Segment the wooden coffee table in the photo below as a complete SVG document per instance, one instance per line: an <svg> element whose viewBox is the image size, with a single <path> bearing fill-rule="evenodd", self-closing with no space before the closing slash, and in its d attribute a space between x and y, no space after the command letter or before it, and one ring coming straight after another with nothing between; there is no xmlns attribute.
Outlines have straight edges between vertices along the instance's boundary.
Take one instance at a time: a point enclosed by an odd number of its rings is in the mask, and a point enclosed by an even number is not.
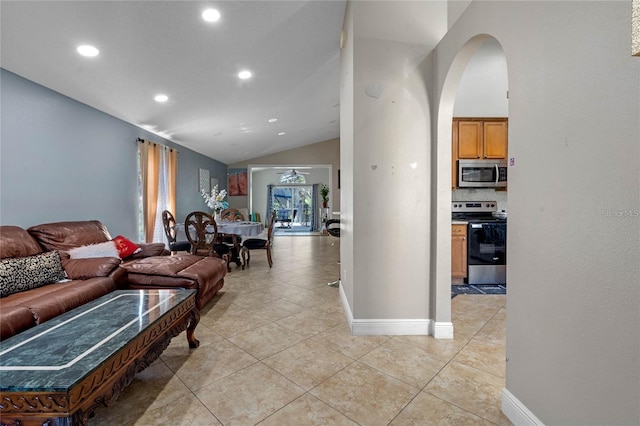
<svg viewBox="0 0 640 426"><path fill-rule="evenodd" d="M174 337L186 329L189 346L193 349L200 344L193 334L200 316L196 306L195 290L120 290L109 294L40 325L0 342L0 424L5 425L85 425L96 407L111 405L136 374L156 360Z"/></svg>

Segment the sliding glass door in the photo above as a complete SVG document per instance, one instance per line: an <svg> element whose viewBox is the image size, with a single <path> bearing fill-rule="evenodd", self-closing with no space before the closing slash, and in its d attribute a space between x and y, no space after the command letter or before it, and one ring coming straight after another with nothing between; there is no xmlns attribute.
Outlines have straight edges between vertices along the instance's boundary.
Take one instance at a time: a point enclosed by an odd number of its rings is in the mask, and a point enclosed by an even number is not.
<svg viewBox="0 0 640 426"><path fill-rule="evenodd" d="M310 185L277 185L273 187L271 203L273 207L277 212L276 228L283 228L298 231L310 231L313 226L312 213L314 210L313 187Z"/></svg>

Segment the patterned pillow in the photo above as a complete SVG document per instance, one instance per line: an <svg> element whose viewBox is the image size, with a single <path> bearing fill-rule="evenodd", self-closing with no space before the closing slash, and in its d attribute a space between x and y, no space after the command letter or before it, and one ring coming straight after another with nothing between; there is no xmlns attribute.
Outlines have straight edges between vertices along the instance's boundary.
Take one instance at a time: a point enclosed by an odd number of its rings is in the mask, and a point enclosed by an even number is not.
<svg viewBox="0 0 640 426"><path fill-rule="evenodd" d="M56 251L52 251L32 256L16 258L8 258L0 260L0 297L5 297L9 295L46 285L66 279L66 274L61 264L59 253Z"/></svg>

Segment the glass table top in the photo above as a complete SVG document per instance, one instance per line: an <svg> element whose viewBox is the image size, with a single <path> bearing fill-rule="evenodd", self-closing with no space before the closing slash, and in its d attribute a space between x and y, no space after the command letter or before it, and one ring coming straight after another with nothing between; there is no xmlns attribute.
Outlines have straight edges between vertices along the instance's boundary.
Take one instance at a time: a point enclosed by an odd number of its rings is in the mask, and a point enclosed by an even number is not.
<svg viewBox="0 0 640 426"><path fill-rule="evenodd" d="M0 391L65 391L98 367L173 309L195 294L195 290L118 290L102 297L10 338L0 342Z"/></svg>

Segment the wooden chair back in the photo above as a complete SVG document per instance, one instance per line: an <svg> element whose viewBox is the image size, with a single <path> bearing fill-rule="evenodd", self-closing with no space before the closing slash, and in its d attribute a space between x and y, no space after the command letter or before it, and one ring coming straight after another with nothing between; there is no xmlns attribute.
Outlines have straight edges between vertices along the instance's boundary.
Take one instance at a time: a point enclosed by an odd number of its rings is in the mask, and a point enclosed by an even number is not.
<svg viewBox="0 0 640 426"><path fill-rule="evenodd" d="M161 214L163 224L164 232L170 244L176 242L176 238L177 234L175 228L176 221L172 213L165 209Z"/></svg>
<svg viewBox="0 0 640 426"><path fill-rule="evenodd" d="M233 222L240 221L244 221L246 220L244 216L238 209L232 208L228 208L224 210L223 210L220 215L221 219Z"/></svg>
<svg viewBox="0 0 640 426"><path fill-rule="evenodd" d="M218 238L217 226L213 216L205 212L197 211L188 214L185 220L185 233L191 245L190 254L208 256L215 255L214 246Z"/></svg>

